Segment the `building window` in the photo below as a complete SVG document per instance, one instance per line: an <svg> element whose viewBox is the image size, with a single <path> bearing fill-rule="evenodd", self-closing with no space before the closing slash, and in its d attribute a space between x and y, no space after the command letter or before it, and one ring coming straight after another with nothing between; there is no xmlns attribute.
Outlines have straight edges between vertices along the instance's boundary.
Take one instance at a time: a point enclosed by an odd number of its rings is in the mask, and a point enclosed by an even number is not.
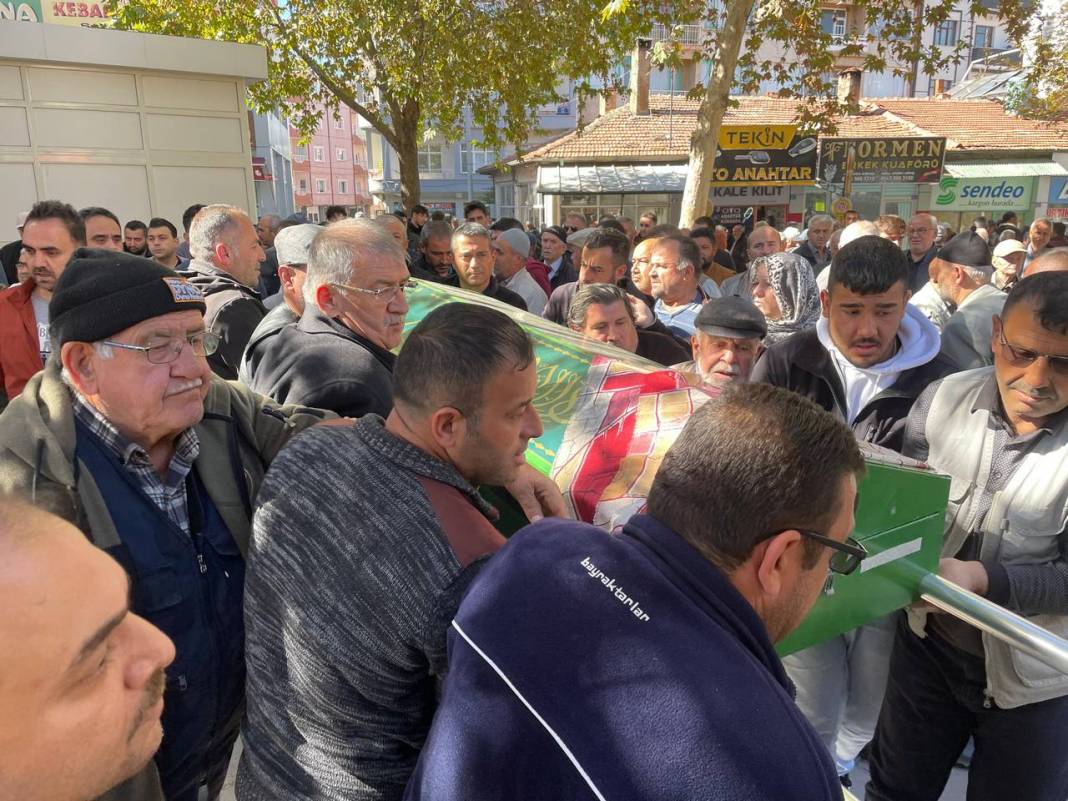
<svg viewBox="0 0 1068 801"><path fill-rule="evenodd" d="M934 45L952 46L957 44L958 38L956 20L945 20L938 25L935 29L934 38Z"/></svg>
<svg viewBox="0 0 1068 801"><path fill-rule="evenodd" d="M296 155L298 159L303 160L307 160L308 153L307 149L307 145L303 144L298 144L296 150Z"/></svg>
<svg viewBox="0 0 1068 801"><path fill-rule="evenodd" d="M344 121L341 119L335 119L334 124L335 129L340 131L344 131Z"/></svg>
<svg viewBox="0 0 1068 801"><path fill-rule="evenodd" d="M821 29L826 35L839 39L845 36L846 30L846 12L842 10L826 10L821 12Z"/></svg>
<svg viewBox="0 0 1068 801"><path fill-rule="evenodd" d="M474 147L470 142L461 143L461 170L462 174L470 174L485 166L494 164L496 160L496 154L491 150Z"/></svg>
<svg viewBox="0 0 1068 801"><path fill-rule="evenodd" d="M993 47L993 27L984 25L976 25L974 30L973 43L973 48L978 48L985 49Z"/></svg>
<svg viewBox="0 0 1068 801"><path fill-rule="evenodd" d="M352 162L355 166L360 164L360 156L358 152L354 150L353 155Z"/></svg>
<svg viewBox="0 0 1068 801"><path fill-rule="evenodd" d="M316 192L322 194L326 192L326 179L316 179Z"/></svg>
<svg viewBox="0 0 1068 801"><path fill-rule="evenodd" d="M314 161L319 162L323 162L325 159L325 152L323 146L313 146L313 157Z"/></svg>
<svg viewBox="0 0 1068 801"><path fill-rule="evenodd" d="M339 194L348 194L348 188L347 181L343 179L339 179L337 185Z"/></svg>
<svg viewBox="0 0 1068 801"><path fill-rule="evenodd" d="M342 162L346 160L347 154L345 148L336 148L335 152L335 156L337 161Z"/></svg>
<svg viewBox="0 0 1068 801"><path fill-rule="evenodd" d="M441 144L423 144L418 151L418 168L420 172L442 173L443 154Z"/></svg>
<svg viewBox="0 0 1068 801"><path fill-rule="evenodd" d="M937 79L932 76L929 80L929 85L928 94L933 97L941 93L948 92L953 85L953 81L949 79Z"/></svg>
<svg viewBox="0 0 1068 801"><path fill-rule="evenodd" d="M299 191L302 193L307 193L308 189L308 184L307 179L301 178L299 181Z"/></svg>

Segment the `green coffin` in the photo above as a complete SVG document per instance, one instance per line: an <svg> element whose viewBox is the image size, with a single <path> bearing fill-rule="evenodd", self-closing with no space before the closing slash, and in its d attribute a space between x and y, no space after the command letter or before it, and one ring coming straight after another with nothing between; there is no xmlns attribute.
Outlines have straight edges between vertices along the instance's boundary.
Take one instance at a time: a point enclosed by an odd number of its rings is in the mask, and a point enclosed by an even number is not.
<svg viewBox="0 0 1068 801"><path fill-rule="evenodd" d="M550 322L473 293L422 281L407 295L411 306L406 325L407 332L435 307L450 302L476 303L500 310L520 324L534 340L538 377L535 405L542 419L545 434L527 448L527 462L557 481L574 517L612 531L644 507L645 498L661 459L694 410L711 396L710 391L693 385L692 379L616 348L583 338ZM778 646L784 655L847 631L917 600L919 578L938 567L949 481L891 452L871 449L866 454L869 472L862 483L854 535L870 553L853 576L837 576L799 629ZM502 511L501 530L508 536L524 522L502 499L494 497Z"/></svg>

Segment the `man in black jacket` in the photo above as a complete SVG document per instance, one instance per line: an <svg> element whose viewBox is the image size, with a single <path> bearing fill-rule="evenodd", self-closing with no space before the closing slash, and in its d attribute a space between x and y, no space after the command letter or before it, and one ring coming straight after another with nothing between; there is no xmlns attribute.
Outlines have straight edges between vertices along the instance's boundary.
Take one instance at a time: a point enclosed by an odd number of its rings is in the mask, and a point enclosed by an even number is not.
<svg viewBox="0 0 1068 801"><path fill-rule="evenodd" d="M302 317L264 342L250 387L284 404L299 403L354 418L373 413L385 416L392 410L394 349L399 344L408 307L404 293L409 280L404 251L384 226L364 218L337 222L322 230L310 246L304 289L305 306Z"/></svg>
<svg viewBox="0 0 1068 801"><path fill-rule="evenodd" d="M926 318L907 302L911 294L908 288L909 266L906 255L889 241L874 236L860 237L840 250L831 267L828 289L822 292L823 315L815 329L805 330L769 348L754 369L753 379L796 390L846 421L859 439L900 450L905 419L915 398L927 385L948 372L944 363L936 359L940 345L938 332Z"/></svg>
<svg viewBox="0 0 1068 801"><path fill-rule="evenodd" d="M209 364L216 375L228 380L237 379L240 362L251 335L267 312L256 289L260 279L260 263L266 258L257 233L245 211L237 207L214 203L200 210L192 221L189 232L190 248L193 259L182 274L204 294L207 307L204 320L206 329L221 338L217 352L207 357Z"/></svg>
<svg viewBox="0 0 1068 801"><path fill-rule="evenodd" d="M876 236L862 236L840 249L831 264L828 289L821 293L823 315L815 329L804 330L770 347L754 368L753 379L798 391L852 426L856 438L901 451L907 416L919 393L948 370L938 358L941 340L935 327L909 301L910 258L892 242ZM849 772L855 758L873 734L885 688L893 636L892 618L886 617L788 657L783 661L798 690L797 702L836 759L843 784L849 786Z"/></svg>
<svg viewBox="0 0 1068 801"><path fill-rule="evenodd" d="M460 288L490 297L525 311L527 307L521 296L503 286L494 275L496 256L488 229L477 223L468 222L461 225L454 233L452 239L453 260L457 284Z"/></svg>

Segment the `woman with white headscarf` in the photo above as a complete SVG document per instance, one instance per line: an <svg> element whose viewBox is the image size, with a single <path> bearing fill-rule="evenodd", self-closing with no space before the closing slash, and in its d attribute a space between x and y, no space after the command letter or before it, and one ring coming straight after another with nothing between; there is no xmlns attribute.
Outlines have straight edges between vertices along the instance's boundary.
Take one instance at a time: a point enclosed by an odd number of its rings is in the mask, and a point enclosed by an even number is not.
<svg viewBox="0 0 1068 801"><path fill-rule="evenodd" d="M822 314L819 293L813 271L807 260L793 253L775 253L755 259L750 267L749 277L753 302L764 314L767 321L768 332L763 343L768 346L784 339L799 331L814 327Z"/></svg>

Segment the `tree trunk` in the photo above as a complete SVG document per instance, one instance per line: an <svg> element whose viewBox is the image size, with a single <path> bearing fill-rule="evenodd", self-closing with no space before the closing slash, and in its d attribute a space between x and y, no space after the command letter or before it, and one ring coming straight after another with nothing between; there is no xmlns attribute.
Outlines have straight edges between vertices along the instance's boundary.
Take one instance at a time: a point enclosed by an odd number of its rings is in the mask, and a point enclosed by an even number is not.
<svg viewBox="0 0 1068 801"><path fill-rule="evenodd" d="M399 163L401 190L401 203L406 214L410 212L413 206L420 203L421 191L418 162L418 133L419 107L410 101L393 115L393 128L397 140L395 146Z"/></svg>
<svg viewBox="0 0 1068 801"><path fill-rule="evenodd" d="M689 228L695 219L711 211L709 199L719 130L735 79L735 72L749 16L757 0L728 0L723 26L716 34L716 40L712 54L713 68L698 112L696 129L691 139L689 155L689 169L683 195L679 226Z"/></svg>

